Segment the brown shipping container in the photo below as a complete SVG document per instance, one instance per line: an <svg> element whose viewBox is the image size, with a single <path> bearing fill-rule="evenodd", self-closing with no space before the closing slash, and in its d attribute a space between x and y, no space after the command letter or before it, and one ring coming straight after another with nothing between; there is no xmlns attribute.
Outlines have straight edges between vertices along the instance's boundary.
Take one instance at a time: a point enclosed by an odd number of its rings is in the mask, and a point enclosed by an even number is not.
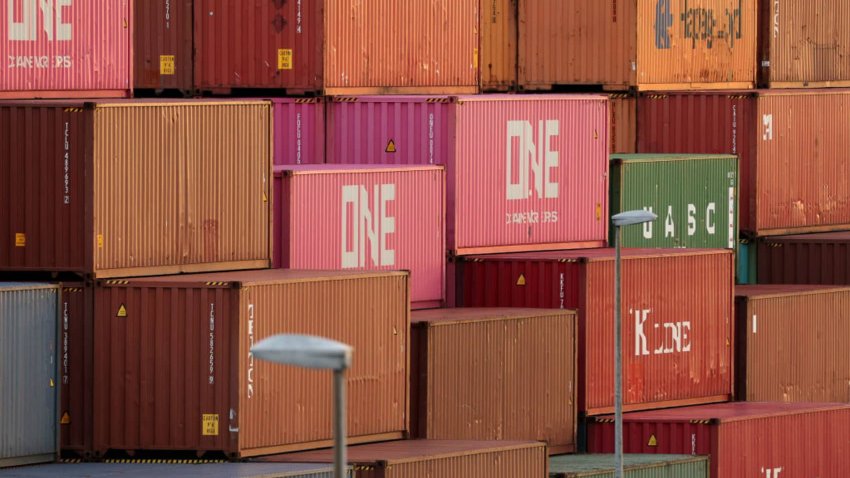
<svg viewBox="0 0 850 478"><path fill-rule="evenodd" d="M801 284L850 285L850 232L828 233L780 236L759 239L757 246L757 279L760 284Z"/></svg>
<svg viewBox="0 0 850 478"><path fill-rule="evenodd" d="M0 157L8 158L0 163L0 270L72 271L100 278L269 267L271 257L270 226L271 194L269 190L271 169L270 108L269 102L161 101L91 103L20 102L0 104Z"/></svg>
<svg viewBox="0 0 850 478"><path fill-rule="evenodd" d="M850 4L845 0L760 0L760 33L759 37L760 81L762 85L775 88L850 86Z"/></svg>
<svg viewBox="0 0 850 478"><path fill-rule="evenodd" d="M576 352L577 322L575 311L535 309L425 309L413 313L412 343L411 428L415 438L478 440L534 440L547 442L550 453L566 453L575 451L576 442L577 360Z"/></svg>
<svg viewBox="0 0 850 478"><path fill-rule="evenodd" d="M641 90L753 88L756 81L756 60L757 0L617 0L604 2L597 0L518 0L519 33L518 74L520 88L533 90L550 89L557 85L601 85L609 89L620 90L636 87Z"/></svg>
<svg viewBox="0 0 850 478"><path fill-rule="evenodd" d="M407 440L348 447L347 452L348 463L354 465L357 478L548 478L548 456L545 444L537 442L495 441L413 440ZM328 449L261 458L260 461L307 463L333 463L333 449Z"/></svg>
<svg viewBox="0 0 850 478"><path fill-rule="evenodd" d="M177 90L187 93L191 91L193 84L193 0L135 0L134 5L133 27L134 75L134 89Z"/></svg>
<svg viewBox="0 0 850 478"><path fill-rule="evenodd" d="M353 346L353 365L347 373L349 442L356 443L401 438L408 427L409 347L409 275L405 272L374 273L266 270L211 274L100 281L94 292L94 453L99 456L109 450L165 450L222 451L232 458L332 446L332 398L331 375L326 371L284 366L252 358L250 347L266 337L283 332L324 336Z"/></svg>
<svg viewBox="0 0 850 478"><path fill-rule="evenodd" d="M833 288L805 285L736 286L736 395L739 400L783 402L839 402L850 403L850 353L847 348L847 342L850 337L850 288Z"/></svg>
<svg viewBox="0 0 850 478"><path fill-rule="evenodd" d="M195 0L195 84L201 90L219 92L242 88L284 89L289 93L317 92L329 95L394 93L463 94L478 92L478 20L479 8L477 0L327 0L293 1L247 0L240 2L225 0Z"/></svg>
<svg viewBox="0 0 850 478"><path fill-rule="evenodd" d="M637 110L637 100L634 95L626 93L613 93L608 95L610 100L610 113L611 117L610 124L611 154L632 154L636 152Z"/></svg>
<svg viewBox="0 0 850 478"><path fill-rule="evenodd" d="M92 444L92 407L93 335L91 314L93 310L93 288L81 282L63 284L60 306L61 327L60 338L60 418L61 448L63 453L71 451L79 456L89 457Z"/></svg>
<svg viewBox="0 0 850 478"><path fill-rule="evenodd" d="M517 0L480 0L481 15L480 20L480 86L482 91L507 91L515 89L517 77Z"/></svg>

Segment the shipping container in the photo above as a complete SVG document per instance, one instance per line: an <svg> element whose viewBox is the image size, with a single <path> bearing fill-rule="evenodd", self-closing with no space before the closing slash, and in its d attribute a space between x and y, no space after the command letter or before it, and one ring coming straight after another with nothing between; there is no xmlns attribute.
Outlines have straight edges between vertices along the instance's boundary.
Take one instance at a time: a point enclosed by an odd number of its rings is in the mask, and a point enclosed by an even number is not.
<svg viewBox="0 0 850 478"><path fill-rule="evenodd" d="M611 214L639 209L655 212L658 218L639 227L623 228L621 243L624 247L703 248L721 248L736 249L738 236L737 224L738 206L737 184L738 170L738 160L736 156L720 155L697 155L642 154L638 155L612 155L611 160ZM610 242L614 241L612 229Z"/></svg>
<svg viewBox="0 0 850 478"><path fill-rule="evenodd" d="M663 0L655 1L633 0L606 2L595 0L582 0L567 2L556 0L519 0L518 57L519 88L530 90L546 90L562 85L600 85L611 90L626 90L632 87L642 90L752 88L756 83L757 33L757 0Z"/></svg>
<svg viewBox="0 0 850 478"><path fill-rule="evenodd" d="M414 437L428 439L493 440L533 440L546 442L550 453L568 453L576 450L577 395L576 311L533 309L463 308L459 309L438 309L414 312L412 334L411 430Z"/></svg>
<svg viewBox="0 0 850 478"><path fill-rule="evenodd" d="M675 455L656 455L624 454L624 478L709 478L709 457L703 456ZM615 464L615 456L606 454L592 454L588 455L563 455L550 458L549 467L549 478L614 478Z"/></svg>
<svg viewBox="0 0 850 478"><path fill-rule="evenodd" d="M270 263L271 165L270 110L269 102L149 101L95 103L15 102L0 105L0 157L9 158L0 165L0 270L68 271L101 277L113 277L269 267Z"/></svg>
<svg viewBox="0 0 850 478"><path fill-rule="evenodd" d="M447 0L377 0L366 2L354 0L277 1L257 0L235 3L224 0L195 0L195 84L202 91L225 92L234 89L285 89L287 93L315 92L328 95L347 94L475 93L478 89L478 2Z"/></svg>
<svg viewBox="0 0 850 478"><path fill-rule="evenodd" d="M624 249L622 267L622 337L624 410L638 410L726 401L731 397L733 386L733 252L727 250L676 249ZM578 410L589 415L613 412L613 341L614 249L584 250L472 256L459 264L458 301L464 307L530 307L578 309L579 329Z"/></svg>
<svg viewBox="0 0 850 478"><path fill-rule="evenodd" d="M134 74L133 88L137 90L152 90L160 93L167 89L189 95L193 90L193 0L134 0L133 31Z"/></svg>
<svg viewBox="0 0 850 478"><path fill-rule="evenodd" d="M356 443L401 438L408 428L409 292L407 272L373 272L266 270L99 281L94 291L93 330L94 422L93 453L98 457L110 450L181 450L198 452L223 452L232 458L332 446L332 410L331 375L324 371L282 366L252 358L250 347L268 336L280 333L310 334L331 338L353 346L353 365L347 373L349 443Z"/></svg>
<svg viewBox="0 0 850 478"><path fill-rule="evenodd" d="M0 478L53 478L59 476L66 478L147 478L151 477L166 478L334 478L332 466L324 464L268 463L213 463L187 464L193 460L185 460L180 464L163 463L169 460L148 460L136 459L120 463L69 463L42 465L0 471ZM346 476L351 478L354 474L349 470Z"/></svg>
<svg viewBox="0 0 850 478"><path fill-rule="evenodd" d="M843 199L850 194L850 166L846 158L850 145L850 122L835 120L850 108L850 90L764 90L753 92L643 94L638 102L638 151L642 153L734 154L739 156L741 210L740 230L759 236L850 229L850 202Z"/></svg>
<svg viewBox="0 0 850 478"><path fill-rule="evenodd" d="M124 97L130 94L132 77L131 8L129 0L96 0L72 4L71 0L59 0L46 2L7 0L7 7L0 8L0 24L7 28L0 41L0 57L6 68L0 76L0 98L75 98Z"/></svg>
<svg viewBox="0 0 850 478"><path fill-rule="evenodd" d="M325 110L324 101L320 98L272 98L272 108L274 135L273 139L274 143L273 161L274 165L323 164L325 160Z"/></svg>
<svg viewBox="0 0 850 478"><path fill-rule="evenodd" d="M602 95L483 95L477 96L418 98L390 98L358 97L329 104L328 162L352 164L390 163L445 164L447 173L447 247L456 255L483 253L560 249L603 246L607 240L609 120L608 98Z"/></svg>
<svg viewBox="0 0 850 478"><path fill-rule="evenodd" d="M59 388L61 401L59 411L61 446L63 457L72 455L84 458L91 458L93 427L93 412L91 408L93 401L93 325L92 314L94 309L93 302L93 288L90 283L80 282L76 283L63 283L61 299L59 306L60 327L59 344L60 357L59 364Z"/></svg>
<svg viewBox="0 0 850 478"><path fill-rule="evenodd" d="M426 478L435 477L493 478L546 477L548 466L546 446L541 442L501 441L408 440L347 447L347 462L353 465L357 478ZM264 461L333 463L333 449L321 450L259 458Z"/></svg>
<svg viewBox="0 0 850 478"><path fill-rule="evenodd" d="M413 308L441 307L445 299L445 172L440 166L401 167L312 165L275 167L275 182L277 206L275 217L275 266L299 269L325 269L408 270L411 274L411 299Z"/></svg>
<svg viewBox="0 0 850 478"><path fill-rule="evenodd" d="M518 0L481 0L480 5L480 87L483 92L499 91L503 92L515 90L517 85L517 37L518 33L517 16L517 6Z"/></svg>
<svg viewBox="0 0 850 478"><path fill-rule="evenodd" d="M846 346L850 333L850 289L807 285L758 285L736 287L736 396L739 400L785 402L850 402L850 355Z"/></svg>
<svg viewBox="0 0 850 478"><path fill-rule="evenodd" d="M628 93L610 93L608 95L610 102L610 138L611 148L610 152L613 154L632 154L636 152L637 109L637 100L635 95Z"/></svg>
<svg viewBox="0 0 850 478"><path fill-rule="evenodd" d="M817 284L850 285L850 232L808 234L779 236L760 239L757 244L758 284Z"/></svg>
<svg viewBox="0 0 850 478"><path fill-rule="evenodd" d="M825 87L830 86L850 86L850 4L843 0L822 0L815 2L803 0L759 0L759 38L760 80L762 85L773 88Z"/></svg>
<svg viewBox="0 0 850 478"><path fill-rule="evenodd" d="M52 461L58 458L58 429L57 343L60 291L58 286L45 284L9 282L0 284L0 468L13 466Z"/></svg>
<svg viewBox="0 0 850 478"><path fill-rule="evenodd" d="M757 245L754 240L746 238L739 238L738 245L736 283L741 284L753 285L758 283L757 280L758 276L757 271Z"/></svg>
<svg viewBox="0 0 850 478"><path fill-rule="evenodd" d="M738 402L624 414L624 452L629 453L679 453L697 455L710 455L711 478L794 477L842 478L847 476L848 455L850 457L850 405L797 403ZM613 453L614 433L613 416L593 418L588 425L589 453Z"/></svg>

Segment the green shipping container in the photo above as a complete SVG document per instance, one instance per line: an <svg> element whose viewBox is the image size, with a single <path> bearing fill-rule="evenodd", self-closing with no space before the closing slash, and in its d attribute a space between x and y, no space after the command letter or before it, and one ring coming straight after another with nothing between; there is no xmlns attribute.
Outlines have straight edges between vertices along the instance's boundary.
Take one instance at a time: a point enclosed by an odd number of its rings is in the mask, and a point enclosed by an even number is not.
<svg viewBox="0 0 850 478"><path fill-rule="evenodd" d="M708 478L710 474L709 460L706 456L649 454L625 454L624 459L625 478ZM614 476L615 461L613 454L600 454L596 455L565 455L550 457L550 478L606 478Z"/></svg>
<svg viewBox="0 0 850 478"><path fill-rule="evenodd" d="M627 247L652 248L720 248L737 249L738 237L738 161L735 155L675 155L640 154L636 155L611 155L611 214L638 209L652 210L659 218L651 223L624 228L622 232L622 246ZM611 244L615 228L611 228Z"/></svg>

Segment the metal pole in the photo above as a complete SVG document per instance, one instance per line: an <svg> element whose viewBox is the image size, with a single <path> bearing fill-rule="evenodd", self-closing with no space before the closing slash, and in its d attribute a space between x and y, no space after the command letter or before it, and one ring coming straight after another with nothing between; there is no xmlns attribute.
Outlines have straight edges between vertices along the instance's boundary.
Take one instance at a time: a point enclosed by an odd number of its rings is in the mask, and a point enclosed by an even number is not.
<svg viewBox="0 0 850 478"><path fill-rule="evenodd" d="M335 478L344 478L347 465L346 450L346 446L345 442L346 438L345 383L344 377L345 373L345 369L334 369L334 471Z"/></svg>
<svg viewBox="0 0 850 478"><path fill-rule="evenodd" d="M620 226L615 226L615 274L614 309L614 382L615 422L615 459L616 463L615 478L624 478L623 459L623 420L622 399L623 395L622 388L622 331L621 308L621 261L620 240L621 230Z"/></svg>

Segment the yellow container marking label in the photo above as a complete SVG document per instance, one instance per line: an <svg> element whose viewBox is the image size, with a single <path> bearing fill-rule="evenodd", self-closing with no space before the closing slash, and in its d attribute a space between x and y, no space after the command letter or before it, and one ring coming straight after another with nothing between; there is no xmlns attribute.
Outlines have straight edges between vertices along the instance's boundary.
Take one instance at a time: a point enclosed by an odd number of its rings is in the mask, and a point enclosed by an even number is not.
<svg viewBox="0 0 850 478"><path fill-rule="evenodd" d="M68 412L66 411L62 416L60 422L60 424L66 425L71 423L71 418Z"/></svg>
<svg viewBox="0 0 850 478"><path fill-rule="evenodd" d="M127 312L126 308L124 304L121 304L117 312L116 317L127 317Z"/></svg>
<svg viewBox="0 0 850 478"><path fill-rule="evenodd" d="M217 436L219 433L219 414L202 414L202 436Z"/></svg>
<svg viewBox="0 0 850 478"><path fill-rule="evenodd" d="M160 75L175 75L175 55L160 55Z"/></svg>
<svg viewBox="0 0 850 478"><path fill-rule="evenodd" d="M97 241L97 247L99 248L103 248L104 242L104 238L102 234L98 234L96 239Z"/></svg>
<svg viewBox="0 0 850 478"><path fill-rule="evenodd" d="M520 274L516 283L517 286L525 286L526 284L526 279L524 275L525 274Z"/></svg>
<svg viewBox="0 0 850 478"><path fill-rule="evenodd" d="M25 247L26 245L26 234L24 233L16 233L15 236L15 246L18 247Z"/></svg>
<svg viewBox="0 0 850 478"><path fill-rule="evenodd" d="M278 70L292 70L293 49L278 49Z"/></svg>
<svg viewBox="0 0 850 478"><path fill-rule="evenodd" d="M394 141L395 140L390 139L385 150L386 153L396 153L397 151L396 145Z"/></svg>
<svg viewBox="0 0 850 478"><path fill-rule="evenodd" d="M595 211L596 213L596 219L597 221L601 220L602 212L602 206L599 202L598 204L597 202Z"/></svg>
<svg viewBox="0 0 850 478"><path fill-rule="evenodd" d="M478 70L479 66L479 52L478 48L474 48L473 51L473 68Z"/></svg>
<svg viewBox="0 0 850 478"><path fill-rule="evenodd" d="M647 447L648 446L651 447L657 447L657 440L654 434L650 436Z"/></svg>

